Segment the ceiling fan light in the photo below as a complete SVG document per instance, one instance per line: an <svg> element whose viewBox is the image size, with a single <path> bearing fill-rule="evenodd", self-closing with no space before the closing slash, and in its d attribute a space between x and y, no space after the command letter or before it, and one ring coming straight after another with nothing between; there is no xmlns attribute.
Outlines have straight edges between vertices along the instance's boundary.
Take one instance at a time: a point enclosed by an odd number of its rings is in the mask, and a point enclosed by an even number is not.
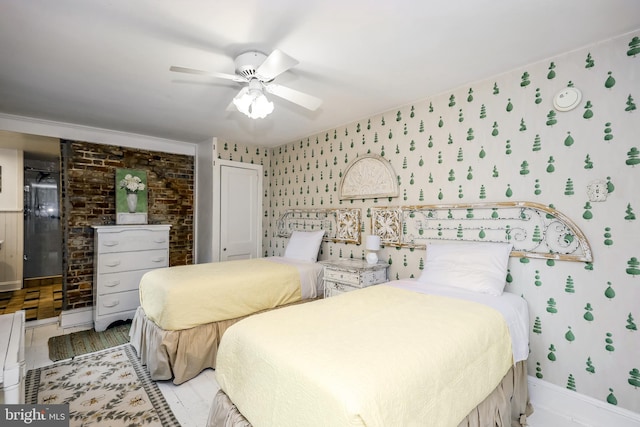
<svg viewBox="0 0 640 427"><path fill-rule="evenodd" d="M249 110L251 103L253 100L253 96L250 95L248 89L244 88L234 97L233 102L237 109L241 112L248 115Z"/></svg>
<svg viewBox="0 0 640 427"><path fill-rule="evenodd" d="M263 118L272 112L274 108L273 102L268 101L268 100L261 90L257 89L246 89L248 90L243 90L232 100L238 110L252 119Z"/></svg>
<svg viewBox="0 0 640 427"><path fill-rule="evenodd" d="M255 118L264 118L269 114L273 112L274 108L273 102L269 101L264 94L260 93L253 101L251 104L251 115L248 117Z"/></svg>

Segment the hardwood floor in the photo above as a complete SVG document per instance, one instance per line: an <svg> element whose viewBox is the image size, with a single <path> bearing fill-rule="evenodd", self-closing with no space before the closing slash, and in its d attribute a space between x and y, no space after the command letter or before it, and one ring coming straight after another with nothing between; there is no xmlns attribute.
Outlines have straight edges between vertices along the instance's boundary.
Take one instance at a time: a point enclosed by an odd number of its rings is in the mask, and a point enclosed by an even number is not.
<svg viewBox="0 0 640 427"><path fill-rule="evenodd" d="M205 427L213 397L219 388L213 370L209 369L204 371L197 377L178 386L169 381L159 381L158 385L169 405L182 426L187 427ZM53 363L48 356L48 337L66 334L90 328L86 327L69 328L63 329L59 327L55 318L53 322L48 323L36 322L27 322L25 336L25 362L27 370L49 365ZM538 408L532 417L529 417L528 422L529 427L573 427L584 426L584 424L572 422L551 412L542 410ZM535 409L535 402L532 403Z"/></svg>

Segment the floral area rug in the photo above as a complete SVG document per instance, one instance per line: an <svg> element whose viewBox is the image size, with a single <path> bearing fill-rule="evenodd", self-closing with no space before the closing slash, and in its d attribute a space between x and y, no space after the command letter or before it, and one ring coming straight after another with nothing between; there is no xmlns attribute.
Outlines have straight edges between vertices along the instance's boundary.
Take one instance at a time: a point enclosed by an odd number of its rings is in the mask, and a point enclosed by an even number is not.
<svg viewBox="0 0 640 427"><path fill-rule="evenodd" d="M141 364L133 348L130 343L98 352L76 357L75 359L28 371L26 381L25 403L50 405L61 404L69 404L70 426L180 426L156 384Z"/></svg>

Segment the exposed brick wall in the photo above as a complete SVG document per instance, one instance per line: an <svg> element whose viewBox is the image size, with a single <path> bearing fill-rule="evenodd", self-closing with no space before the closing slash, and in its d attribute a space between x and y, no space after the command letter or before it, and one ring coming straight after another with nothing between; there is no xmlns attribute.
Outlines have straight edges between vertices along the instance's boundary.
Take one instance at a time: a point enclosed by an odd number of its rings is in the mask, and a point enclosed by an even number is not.
<svg viewBox="0 0 640 427"><path fill-rule="evenodd" d="M93 306L93 225L115 224L115 170L121 168L146 170L148 187L148 223L153 224L171 224L170 239L170 265L193 264L194 188L194 157L190 156L91 143L61 140L62 181L63 259L63 310Z"/></svg>

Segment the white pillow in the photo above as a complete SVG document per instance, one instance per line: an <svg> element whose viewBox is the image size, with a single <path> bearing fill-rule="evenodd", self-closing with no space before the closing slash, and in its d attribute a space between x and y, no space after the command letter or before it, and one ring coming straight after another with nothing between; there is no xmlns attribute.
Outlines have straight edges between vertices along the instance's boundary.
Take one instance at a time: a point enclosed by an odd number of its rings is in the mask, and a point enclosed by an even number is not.
<svg viewBox="0 0 640 427"><path fill-rule="evenodd" d="M324 230L311 232L293 231L287 245L284 255L285 258L295 259L313 262L317 261L320 246L325 233Z"/></svg>
<svg viewBox="0 0 640 427"><path fill-rule="evenodd" d="M501 295L506 284L507 266L512 247L511 243L466 242L462 243L431 243L427 245L425 268L417 281L427 284L434 284L454 287L497 296Z"/></svg>

